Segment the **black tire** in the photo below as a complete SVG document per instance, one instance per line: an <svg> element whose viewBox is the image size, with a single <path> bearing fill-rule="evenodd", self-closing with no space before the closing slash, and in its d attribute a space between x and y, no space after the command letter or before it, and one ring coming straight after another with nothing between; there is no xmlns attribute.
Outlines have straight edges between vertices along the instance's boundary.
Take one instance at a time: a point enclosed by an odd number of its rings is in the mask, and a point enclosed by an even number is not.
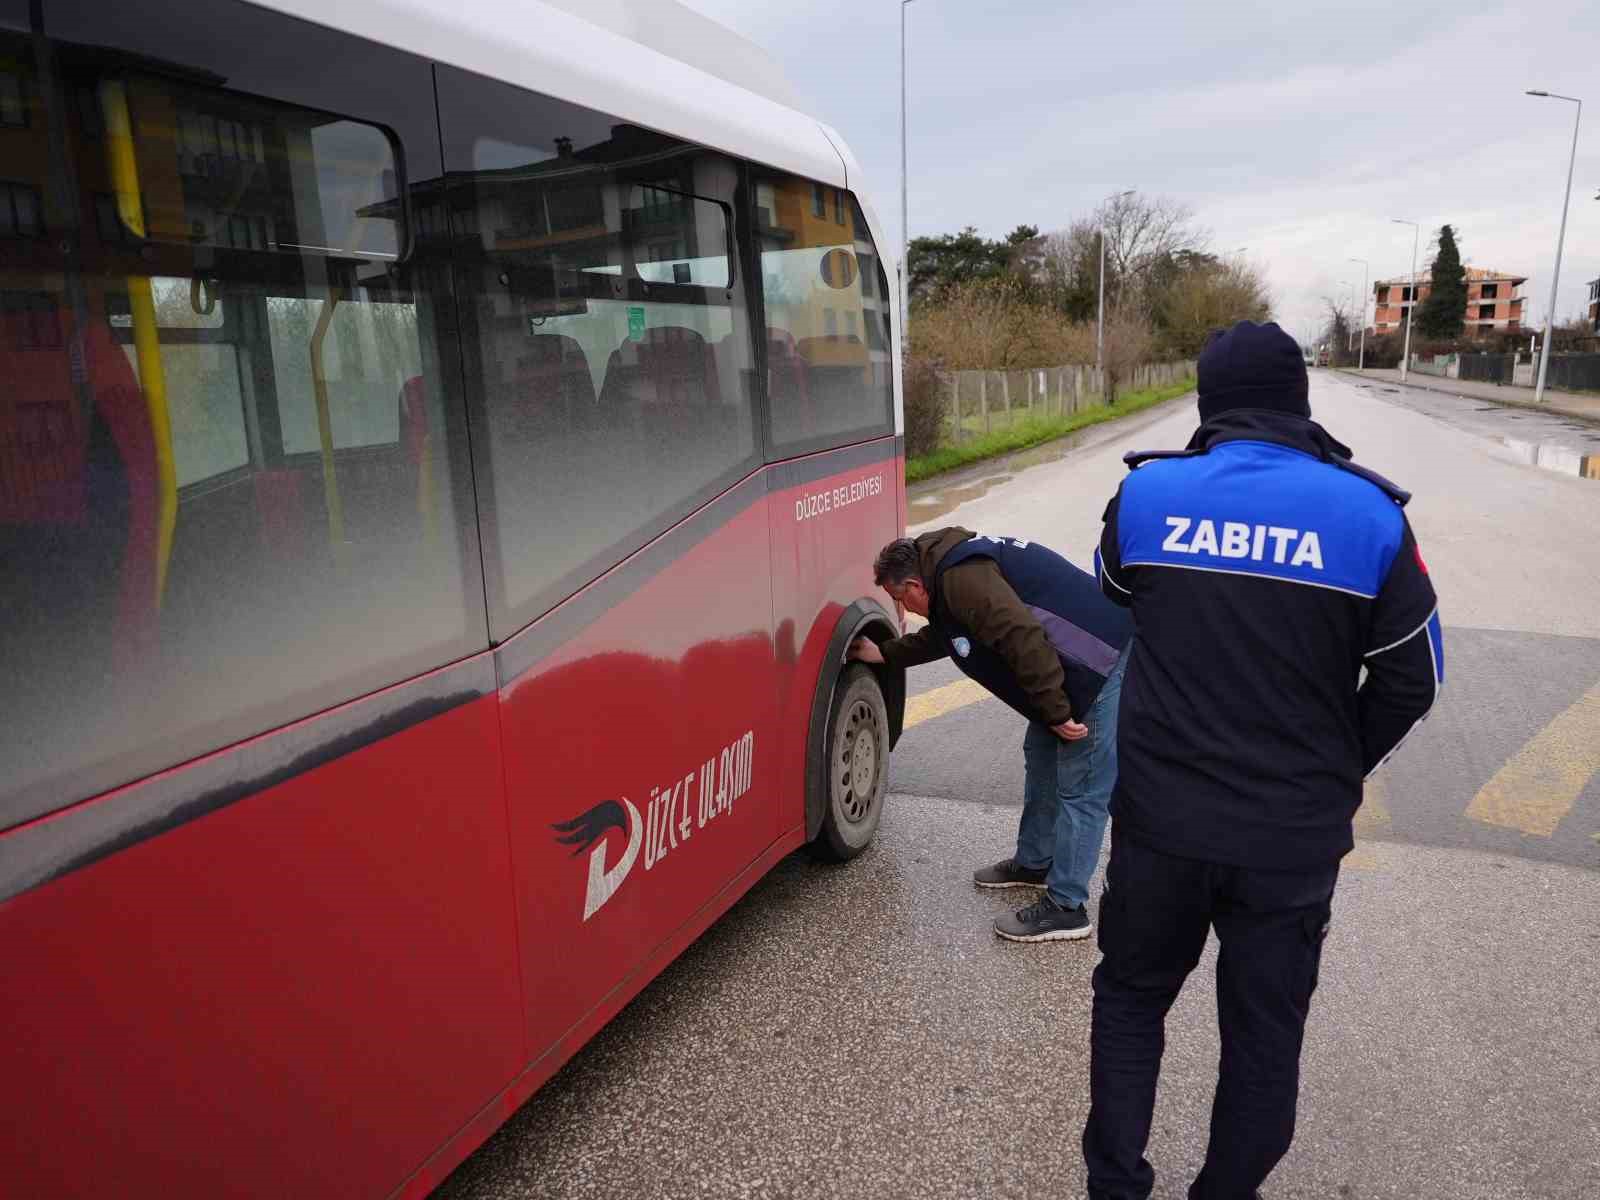
<svg viewBox="0 0 1600 1200"><path fill-rule="evenodd" d="M886 788L890 733L887 708L879 682L871 669L859 663L848 666L840 676L829 712L823 749L826 794L821 829L811 846L818 857L840 863L856 857L871 843L880 822Z"/></svg>

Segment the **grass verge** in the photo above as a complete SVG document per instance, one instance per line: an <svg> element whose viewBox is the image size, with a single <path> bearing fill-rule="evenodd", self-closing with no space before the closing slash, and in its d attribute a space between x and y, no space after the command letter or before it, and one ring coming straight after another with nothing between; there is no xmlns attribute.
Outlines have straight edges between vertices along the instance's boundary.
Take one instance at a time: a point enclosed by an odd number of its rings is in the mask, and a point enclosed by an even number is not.
<svg viewBox="0 0 1600 1200"><path fill-rule="evenodd" d="M906 463L906 482L913 483L968 464L1037 445L1090 426L1127 416L1192 391L1195 385L1192 380L1138 392L1124 393L1115 406L1096 405L1065 416L1033 416L958 445L946 446L928 454L908 459Z"/></svg>

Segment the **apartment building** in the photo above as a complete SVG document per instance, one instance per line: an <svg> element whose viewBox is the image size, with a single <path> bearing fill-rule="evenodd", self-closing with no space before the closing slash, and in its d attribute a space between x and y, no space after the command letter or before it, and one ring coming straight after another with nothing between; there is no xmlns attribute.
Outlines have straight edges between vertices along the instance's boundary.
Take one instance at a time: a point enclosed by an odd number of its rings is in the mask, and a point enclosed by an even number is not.
<svg viewBox="0 0 1600 1200"><path fill-rule="evenodd" d="M1600 277L1588 283L1588 300L1587 317L1591 331L1600 335Z"/></svg>
<svg viewBox="0 0 1600 1200"><path fill-rule="evenodd" d="M1526 304L1522 289L1528 277L1487 268L1466 267L1468 299L1464 322L1466 336L1484 336L1518 331L1523 328ZM1375 305L1374 330L1378 335L1403 331L1408 310L1413 304L1426 299L1431 289L1428 273L1376 281L1374 285Z"/></svg>

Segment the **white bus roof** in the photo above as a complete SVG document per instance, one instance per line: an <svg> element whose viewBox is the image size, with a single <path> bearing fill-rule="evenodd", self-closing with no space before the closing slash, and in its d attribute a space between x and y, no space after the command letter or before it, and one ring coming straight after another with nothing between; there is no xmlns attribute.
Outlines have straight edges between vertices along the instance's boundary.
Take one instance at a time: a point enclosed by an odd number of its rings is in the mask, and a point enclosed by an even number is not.
<svg viewBox="0 0 1600 1200"><path fill-rule="evenodd" d="M802 111L775 63L759 47L672 0L286 0L256 0L266 7L597 110L634 123L836 186L849 186L842 157L821 125Z"/></svg>
<svg viewBox="0 0 1600 1200"><path fill-rule="evenodd" d="M807 107L794 92L776 61L763 48L676 0L544 0L550 4L626 38L799 112Z"/></svg>

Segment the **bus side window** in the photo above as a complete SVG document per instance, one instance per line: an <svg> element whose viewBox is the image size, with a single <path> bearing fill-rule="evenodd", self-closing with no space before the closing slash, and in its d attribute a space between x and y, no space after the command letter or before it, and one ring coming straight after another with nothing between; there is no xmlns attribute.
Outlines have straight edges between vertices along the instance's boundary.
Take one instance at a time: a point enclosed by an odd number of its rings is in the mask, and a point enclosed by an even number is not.
<svg viewBox="0 0 1600 1200"><path fill-rule="evenodd" d="M826 192L809 180L757 171L754 189L754 213L765 314L771 445L784 456L837 446L886 433L892 428L892 373L887 321L892 299L863 214L853 196L836 190L835 220L814 200ZM845 222L846 200L851 219Z"/></svg>
<svg viewBox="0 0 1600 1200"><path fill-rule="evenodd" d="M721 155L586 109L441 66L438 81L446 160L446 193L461 299L463 352L476 429L472 450L482 513L492 635L497 641L509 636L748 472L756 462L753 340L732 238L741 168Z"/></svg>
<svg viewBox="0 0 1600 1200"><path fill-rule="evenodd" d="M52 45L46 73L28 35L0 32L0 115L12 188L0 192L0 411L0 657L20 684L0 689L0 758L14 766L0 786L0 828L438 666L484 645L462 416L451 416L432 313L448 279L412 241L402 200L405 158L383 108L350 116L262 97L260 78L245 92L213 61L151 74L134 38L160 36L134 5L85 13L58 3L51 24L75 35ZM217 15L238 37L193 43L249 57L239 20L282 20L233 6ZM428 64L374 48L391 77L427 87Z"/></svg>

